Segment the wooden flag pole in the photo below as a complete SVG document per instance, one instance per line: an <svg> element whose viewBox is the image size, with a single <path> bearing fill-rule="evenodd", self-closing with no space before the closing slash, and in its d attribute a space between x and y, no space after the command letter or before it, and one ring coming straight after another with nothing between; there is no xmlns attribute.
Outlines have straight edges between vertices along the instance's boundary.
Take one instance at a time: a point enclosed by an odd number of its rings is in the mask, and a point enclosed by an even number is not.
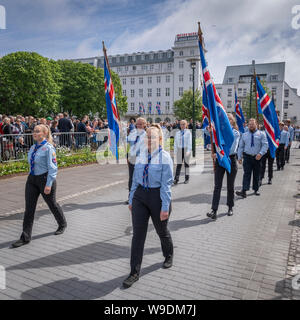
<svg viewBox="0 0 300 320"><path fill-rule="evenodd" d="M216 170L216 165L215 160L213 157L214 152L214 148L212 136L211 120L209 108L207 105L208 116L209 124L210 131L209 129L210 134L211 146L211 152L213 163L214 173ZM198 22L198 38L201 45L204 51L206 52L206 50L204 48L204 43L203 34L201 29L200 22ZM205 86L205 85L201 78L202 91L203 93ZM203 105L203 101L202 99L202 103Z"/></svg>

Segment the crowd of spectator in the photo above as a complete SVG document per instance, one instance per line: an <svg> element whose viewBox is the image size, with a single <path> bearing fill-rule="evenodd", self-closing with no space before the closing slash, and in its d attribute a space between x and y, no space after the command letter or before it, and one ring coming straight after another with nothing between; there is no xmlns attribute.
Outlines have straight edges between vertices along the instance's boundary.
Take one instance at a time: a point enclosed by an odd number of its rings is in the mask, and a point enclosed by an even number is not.
<svg viewBox="0 0 300 320"><path fill-rule="evenodd" d="M21 158L34 142L32 137L32 133L36 125L40 124L44 124L50 127L54 142L56 147L79 148L88 145L95 150L103 143L108 140L108 123L107 119L93 118L92 120L87 114L80 119L74 116L69 117L68 113L58 113L55 117L37 118L30 116L25 117L21 115L14 116L0 115L0 161ZM121 139L126 139L126 135L135 128L135 119L131 118L129 122L122 122L123 134ZM172 123L163 121L160 124L164 132L166 130L172 134L172 130L180 129L179 119ZM295 139L300 141L300 126L295 126ZM196 129L202 129L202 122L195 121ZM193 121L189 120L188 129L193 129ZM147 122L147 126L150 126L150 122Z"/></svg>

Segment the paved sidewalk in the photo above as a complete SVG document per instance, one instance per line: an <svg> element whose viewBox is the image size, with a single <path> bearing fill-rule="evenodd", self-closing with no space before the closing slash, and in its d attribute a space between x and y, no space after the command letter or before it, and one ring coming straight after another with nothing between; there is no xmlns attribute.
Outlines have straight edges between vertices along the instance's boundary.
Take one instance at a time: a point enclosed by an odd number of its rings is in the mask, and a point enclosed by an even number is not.
<svg viewBox="0 0 300 320"><path fill-rule="evenodd" d="M9 245L20 236L23 215L9 212L24 208L24 184L27 177L19 177L0 181L1 206L0 219L0 264L6 268L7 289L0 291L0 299L272 299L293 298L284 296L291 237L298 224L292 223L295 219L295 209L299 176L300 150L292 149L291 162L282 173L275 171L273 185L264 184L261 189L261 197L256 197L250 193L248 199L237 199L233 217L226 216L226 190L222 195L218 220L213 222L205 216L211 205L213 185L212 165L207 152L205 156L206 166L202 173L193 173L190 184L186 185L182 183L173 188L173 210L170 221L170 228L175 248L174 266L168 270L161 269L161 265L163 260L159 241L151 223L147 237L141 278L134 286L126 290L121 288L122 281L128 275L131 237L131 223L129 211L123 203L127 196L127 169L125 165L116 168L112 166L100 167L96 165L61 170L58 179L58 197L68 220L68 228L62 236L53 236L56 225L53 217L45 207L39 208L35 220L33 241L29 245L16 249L9 249ZM243 170L239 170L235 189L240 189Z"/></svg>

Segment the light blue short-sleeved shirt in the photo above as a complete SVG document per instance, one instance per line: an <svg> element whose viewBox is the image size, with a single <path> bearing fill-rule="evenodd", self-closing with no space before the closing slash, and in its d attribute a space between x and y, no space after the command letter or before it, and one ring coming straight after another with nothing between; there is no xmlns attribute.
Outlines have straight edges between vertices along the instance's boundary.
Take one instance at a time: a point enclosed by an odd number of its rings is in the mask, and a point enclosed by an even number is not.
<svg viewBox="0 0 300 320"><path fill-rule="evenodd" d="M173 181L173 162L171 157L169 153L163 150L155 154L155 150L153 153L154 155L149 165L148 172L148 188L160 188L160 195L162 203L161 211L168 211L170 206L171 198L171 188ZM139 185L143 186L143 174L145 166L148 162L148 152L140 154L137 158L134 170L132 186L130 191L129 200L129 204L132 205L132 201L136 190Z"/></svg>
<svg viewBox="0 0 300 320"><path fill-rule="evenodd" d="M37 150L34 162L34 175L40 175L45 173L48 172L46 186L51 187L54 180L56 179L58 168L57 166L56 153L55 149L53 145L47 142L46 144L41 147ZM30 164L31 156L35 148L34 144L30 149L28 153L28 161L30 167Z"/></svg>

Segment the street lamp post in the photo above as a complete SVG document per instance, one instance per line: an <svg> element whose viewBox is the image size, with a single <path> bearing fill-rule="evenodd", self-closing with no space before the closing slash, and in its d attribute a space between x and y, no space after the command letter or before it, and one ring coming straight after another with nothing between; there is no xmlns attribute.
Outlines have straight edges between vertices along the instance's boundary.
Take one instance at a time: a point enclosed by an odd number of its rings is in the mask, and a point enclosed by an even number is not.
<svg viewBox="0 0 300 320"><path fill-rule="evenodd" d="M200 59L196 58L191 58L186 60L189 62L192 69L193 90L193 107L192 118L193 122L192 135L192 154L194 158L196 154L196 134L195 115L195 70L197 61L200 61Z"/></svg>

